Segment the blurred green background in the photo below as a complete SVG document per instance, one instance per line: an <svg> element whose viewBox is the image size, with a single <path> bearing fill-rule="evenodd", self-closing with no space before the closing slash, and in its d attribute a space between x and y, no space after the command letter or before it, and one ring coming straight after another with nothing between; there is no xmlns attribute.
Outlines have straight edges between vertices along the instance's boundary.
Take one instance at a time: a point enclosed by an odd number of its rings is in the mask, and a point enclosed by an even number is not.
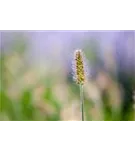
<svg viewBox="0 0 135 150"><path fill-rule="evenodd" d="M116 121L129 120L135 120L135 97L134 93L135 85L135 60L134 31L129 33L126 31L87 31L89 32L81 31L28 31L5 31L1 32L1 39L0 48L1 52L0 57L0 114L0 120L23 121L58 121L81 120L80 108L79 89L78 85L75 84L72 78L72 63L74 50L79 48L83 49L87 62L87 66L89 71L88 82L84 85L85 108L85 120L89 121L92 120Z"/></svg>

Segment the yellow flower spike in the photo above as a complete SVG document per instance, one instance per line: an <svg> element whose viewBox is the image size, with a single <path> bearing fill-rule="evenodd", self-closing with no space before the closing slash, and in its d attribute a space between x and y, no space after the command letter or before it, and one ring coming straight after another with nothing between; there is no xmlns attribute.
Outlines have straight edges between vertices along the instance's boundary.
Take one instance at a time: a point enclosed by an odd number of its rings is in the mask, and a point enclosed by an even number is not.
<svg viewBox="0 0 135 150"><path fill-rule="evenodd" d="M74 78L77 84L79 84L80 90L80 94L81 110L81 119L82 121L86 120L83 118L85 118L84 113L84 99L83 90L83 86L86 80L86 74L84 59L83 55L82 50L76 50L74 54L74 60L73 64L74 62L73 70L74 74Z"/></svg>
<svg viewBox="0 0 135 150"><path fill-rule="evenodd" d="M74 58L75 60L74 59L75 63L74 61L75 67L74 66L75 79L76 83L79 84L83 85L84 84L86 79L84 65L84 61L83 57L82 50L76 50L74 54Z"/></svg>

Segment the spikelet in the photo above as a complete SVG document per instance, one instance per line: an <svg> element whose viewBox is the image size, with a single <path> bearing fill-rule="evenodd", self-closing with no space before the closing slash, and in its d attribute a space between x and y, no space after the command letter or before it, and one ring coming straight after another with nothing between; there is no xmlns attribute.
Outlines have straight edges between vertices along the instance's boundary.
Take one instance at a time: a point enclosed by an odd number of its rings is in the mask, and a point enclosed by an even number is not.
<svg viewBox="0 0 135 150"><path fill-rule="evenodd" d="M84 59L83 55L82 50L76 50L74 53L74 59L73 66L74 80L75 80L77 84L79 84L83 85L85 83L86 79L86 74L85 70Z"/></svg>

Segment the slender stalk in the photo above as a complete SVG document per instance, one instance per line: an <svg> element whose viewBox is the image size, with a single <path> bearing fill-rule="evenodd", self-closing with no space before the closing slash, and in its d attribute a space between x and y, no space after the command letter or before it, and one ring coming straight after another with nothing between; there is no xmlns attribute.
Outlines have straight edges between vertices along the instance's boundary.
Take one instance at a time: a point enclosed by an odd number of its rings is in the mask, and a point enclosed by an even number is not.
<svg viewBox="0 0 135 150"><path fill-rule="evenodd" d="M84 100L83 89L83 85L80 84L80 94L81 108L81 118L83 122L84 120Z"/></svg>

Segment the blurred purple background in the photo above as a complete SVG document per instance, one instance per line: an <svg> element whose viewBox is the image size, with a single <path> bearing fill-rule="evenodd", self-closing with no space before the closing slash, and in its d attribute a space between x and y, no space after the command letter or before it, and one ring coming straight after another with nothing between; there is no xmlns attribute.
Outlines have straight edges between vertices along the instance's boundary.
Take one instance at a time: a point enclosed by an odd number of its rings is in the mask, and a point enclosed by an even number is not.
<svg viewBox="0 0 135 150"><path fill-rule="evenodd" d="M70 61L71 57L72 57L72 53L75 49L80 48L84 50L85 52L85 46L88 45L92 46L91 45L94 40L98 46L98 54L101 59L106 59L106 54L110 52L113 53L114 58L117 63L117 67L119 67L124 71L131 71L135 70L135 31L2 31L1 34L1 46L2 52L7 51L11 48L13 43L20 39L24 39L27 43L27 50L28 58L32 64L36 64L45 65L44 63L48 64L52 61Z"/></svg>

